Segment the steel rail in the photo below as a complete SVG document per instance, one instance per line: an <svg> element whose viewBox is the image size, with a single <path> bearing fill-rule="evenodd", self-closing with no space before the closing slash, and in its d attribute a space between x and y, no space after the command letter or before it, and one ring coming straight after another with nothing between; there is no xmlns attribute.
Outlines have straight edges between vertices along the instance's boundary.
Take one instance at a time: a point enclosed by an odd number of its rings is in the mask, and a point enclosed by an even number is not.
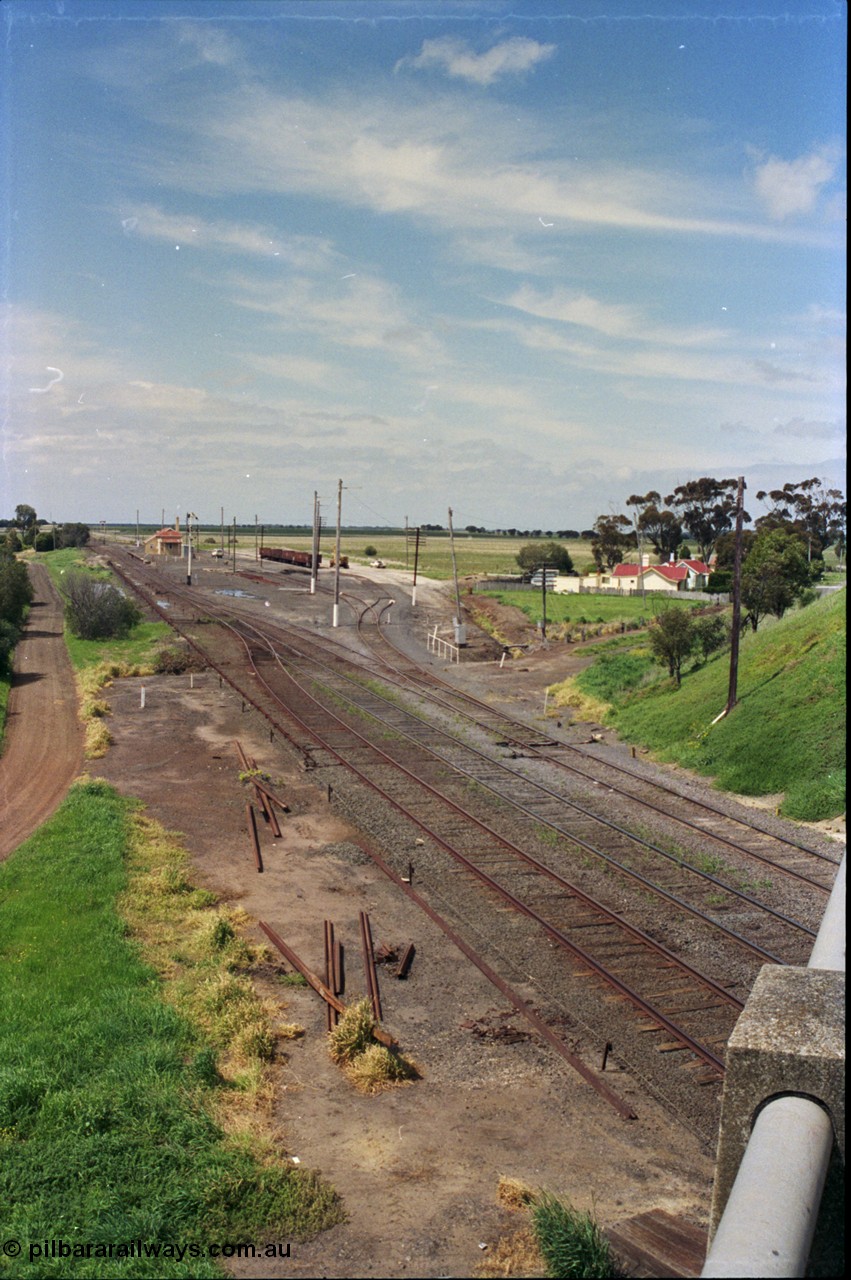
<svg viewBox="0 0 851 1280"><path fill-rule="evenodd" d="M724 1071L723 1061L687 1033L658 1009L525 903L485 872L393 797L358 767L347 760L328 741L322 741L323 747L351 772L433 840L478 879L520 913L531 919L549 936L636 1008L720 1074ZM553 879L555 874L462 808L426 784L320 703L283 668L285 676L327 717L333 720L396 771L404 774L420 788L424 789L520 858ZM663 957L667 963L740 1012L744 1003L711 978L701 974L647 935L571 884L571 892L591 909L634 938L639 944ZM319 737L289 706L286 711L308 731ZM273 697L277 697L255 665L254 672Z"/></svg>
<svg viewBox="0 0 851 1280"><path fill-rule="evenodd" d="M756 943L733 930L568 829L528 808L478 775L394 725L394 731L405 737L416 746L452 767L455 772L472 780L537 823L565 836L578 847L598 857L647 889L768 963L788 963ZM426 725L430 732L449 739L455 746L479 758L491 767L501 771L562 804L576 809L598 824L616 831L637 845L649 849L698 879L705 880L763 913L811 937L815 937L814 930L712 875L692 866L656 845L597 815L540 783L510 768L501 761L495 760L429 722L412 710L404 709L404 714ZM247 628L270 643L267 631L241 619L238 625ZM297 656L323 669L325 665L311 655L304 655L293 649ZM371 695L385 702L395 711L400 708L373 689L369 689ZM360 689L358 682L343 672L339 675ZM353 706L362 711L358 703L352 702Z"/></svg>
<svg viewBox="0 0 851 1280"><path fill-rule="evenodd" d="M286 708L252 661L253 674L264 684L277 704L330 754L407 818L434 839L436 843L518 911L534 921L550 936L660 1028L668 1031L675 1039L719 1073L723 1075L723 1062L662 1013L565 935L479 868L375 783L361 770L349 762L290 707ZM685 973L733 1007L741 1009L742 1003L722 987L700 974L639 930L571 885L572 892L586 902L590 909L602 915L634 937L640 944L665 957L668 964ZM306 689L299 690L327 718L332 719L395 769L402 772L418 785L423 785L411 771L398 764L322 705ZM473 818L473 822L499 843L508 847L526 861L536 861L506 841L490 828ZM156 610L171 626L185 634L172 618L154 603ZM248 698L273 723L278 724L255 700ZM461 807L450 803L450 807L470 820ZM297 687L297 683L282 665L285 676ZM219 619L233 633L239 635L232 625ZM203 654L204 650L187 636L195 648ZM248 643L240 636L242 642L250 659ZM209 663L232 683L214 663ZM446 803L432 787L433 794Z"/></svg>
<svg viewBox="0 0 851 1280"><path fill-rule="evenodd" d="M702 809L750 831L834 866L840 861L788 837L769 832L742 819L734 817L706 801L686 796L675 789L619 764L601 760L571 743L554 740L553 745L595 762L605 768L633 779L641 784L664 792L686 803ZM498 719L507 725L531 733L531 727L501 712L497 712L474 696L418 666L379 628L378 637L395 654L416 668L416 674L407 673L391 666L373 649L375 657L410 682L443 689L451 695L476 707L490 718L491 723L473 721L484 729L494 733L493 720ZM779 872L805 879L820 891L829 894L830 889L806 878L721 835L707 831L688 819L679 817L648 800L606 783L607 788L668 818L694 828L704 836L728 845L736 851L763 861ZM593 775L556 757L541 753L532 745L520 738L506 738L506 744L521 747L534 756L592 781L597 781Z"/></svg>
<svg viewBox="0 0 851 1280"><path fill-rule="evenodd" d="M689 864L679 857L610 820L599 815L532 778L487 755L474 746L461 742L450 733L433 724L414 710L405 708L403 714L425 725L431 733L447 739L457 747L483 761L493 769L516 779L528 787L582 814L593 822L616 832L640 847L647 849L675 865L681 870L724 890L732 896L788 926L814 938L816 931L713 875ZM417 747L449 765L460 775L470 779L537 823L566 837L580 848L597 856L650 891L717 930L767 962L783 964L783 960L724 925L663 887L558 823L539 814L483 778L395 725L390 726ZM399 706L374 689L369 689L371 694L396 711ZM311 655L299 655L323 670L323 665ZM340 673L341 678L361 688L353 677ZM360 710L366 710L354 701L350 704Z"/></svg>

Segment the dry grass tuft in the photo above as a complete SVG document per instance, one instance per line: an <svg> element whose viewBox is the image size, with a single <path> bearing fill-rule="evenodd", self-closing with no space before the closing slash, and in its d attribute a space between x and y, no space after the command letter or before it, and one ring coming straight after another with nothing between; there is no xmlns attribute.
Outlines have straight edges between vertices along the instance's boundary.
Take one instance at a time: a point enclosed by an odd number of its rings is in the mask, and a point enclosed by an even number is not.
<svg viewBox="0 0 851 1280"><path fill-rule="evenodd" d="M534 1201L536 1192L519 1179L501 1175L497 1187L497 1200L504 1207L513 1211L528 1208Z"/></svg>
<svg viewBox="0 0 851 1280"><path fill-rule="evenodd" d="M383 1045L375 1043L370 1045L360 1054L347 1064L346 1073L351 1082L362 1092L372 1094L392 1086L410 1082L417 1077L417 1071L411 1062Z"/></svg>
<svg viewBox="0 0 851 1280"><path fill-rule="evenodd" d="M573 677L569 677L561 683L549 686L549 706L552 711L565 707L571 708L581 713L581 718L595 721L602 722L610 709L609 704L582 692L577 686Z"/></svg>
<svg viewBox="0 0 851 1280"><path fill-rule="evenodd" d="M346 1009L337 1025L328 1033L329 1051L332 1060L343 1067L349 1079L359 1091L370 1094L418 1078L417 1068L408 1059L378 1043L374 1037L375 1022L370 1002L366 997Z"/></svg>
<svg viewBox="0 0 851 1280"><path fill-rule="evenodd" d="M86 759L99 759L106 755L112 742L111 733L102 718L94 718L85 721L84 746L84 754Z"/></svg>
<svg viewBox="0 0 851 1280"><path fill-rule="evenodd" d="M476 1267L475 1271L476 1277L543 1277L548 1274L547 1269L532 1228L525 1226L515 1232L500 1238Z"/></svg>
<svg viewBox="0 0 851 1280"><path fill-rule="evenodd" d="M369 999L365 998L349 1006L341 1016L337 1025L328 1033L329 1049L332 1060L338 1064L345 1065L363 1053L372 1044L376 1043L373 1034L375 1022Z"/></svg>

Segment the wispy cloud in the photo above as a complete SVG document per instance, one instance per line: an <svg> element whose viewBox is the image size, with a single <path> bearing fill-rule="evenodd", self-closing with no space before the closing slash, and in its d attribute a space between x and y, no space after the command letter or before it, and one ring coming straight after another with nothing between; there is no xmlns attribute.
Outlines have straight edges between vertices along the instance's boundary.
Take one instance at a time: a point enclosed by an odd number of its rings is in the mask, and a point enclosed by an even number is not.
<svg viewBox="0 0 851 1280"><path fill-rule="evenodd" d="M558 290L545 295L525 286L504 300L506 305L529 314L558 321L564 324L590 329L611 337L646 343L664 343L679 347L704 347L717 344L725 338L724 330L681 326L655 326L639 308L622 304L607 303L586 294Z"/></svg>
<svg viewBox="0 0 851 1280"><path fill-rule="evenodd" d="M409 67L416 70L441 69L449 76L487 87L502 76L525 74L541 62L551 57L556 50L556 45L540 43L526 37L511 37L480 53L474 51L469 42L454 37L442 37L424 41L419 55L401 59L396 63L395 71Z"/></svg>
<svg viewBox="0 0 851 1280"><path fill-rule="evenodd" d="M194 214L170 213L149 203L133 207L133 212L121 211L121 224L125 235L167 242L178 248L193 248L279 259L298 270L313 270L329 267L335 256L333 248L325 238L307 236L281 237L268 228L257 225L207 220Z"/></svg>
<svg viewBox="0 0 851 1280"><path fill-rule="evenodd" d="M553 238L578 231L619 229L637 233L822 245L834 243L833 233L821 227L791 226L737 216L747 205L744 183L736 190L693 167L690 173L623 163L621 159L555 159L547 151L553 142L538 118L533 130L495 104L462 102L451 96L412 103L398 97L339 94L315 99L289 96L249 82L235 95L212 94L191 115L171 109L167 101L137 104L164 129L156 153L126 152L124 159L135 178L152 179L170 189L215 196L236 193L302 194L329 199L344 207L411 217L462 238L473 231L505 236L541 234L543 224ZM583 126L579 119L572 124L580 137Z"/></svg>

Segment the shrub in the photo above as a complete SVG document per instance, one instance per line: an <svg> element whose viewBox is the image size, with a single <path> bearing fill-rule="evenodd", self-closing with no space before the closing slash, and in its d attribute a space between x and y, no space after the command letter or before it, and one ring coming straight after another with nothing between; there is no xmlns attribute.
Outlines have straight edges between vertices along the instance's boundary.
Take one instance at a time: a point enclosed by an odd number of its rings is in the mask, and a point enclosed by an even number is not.
<svg viewBox="0 0 851 1280"><path fill-rule="evenodd" d="M694 624L694 631L697 645L705 661L713 653L720 649L728 642L728 629L725 619L717 614L704 617L698 618Z"/></svg>
<svg viewBox="0 0 851 1280"><path fill-rule="evenodd" d="M617 1277L620 1273L616 1267L610 1246L592 1216L564 1204L546 1192L537 1199L532 1211L532 1219L539 1246L551 1277L572 1278Z"/></svg>
<svg viewBox="0 0 851 1280"><path fill-rule="evenodd" d="M68 624L73 634L82 639L124 638L141 619L141 613L135 604L111 583L83 572L73 572L66 575L64 586L67 598L66 613Z"/></svg>
<svg viewBox="0 0 851 1280"><path fill-rule="evenodd" d="M204 662L186 645L179 644L170 646L166 646L158 650L154 660L154 671L158 674L182 674L206 669Z"/></svg>
<svg viewBox="0 0 851 1280"><path fill-rule="evenodd" d="M11 658L19 638L19 631L10 623L0 617L0 675L7 675L11 669Z"/></svg>
<svg viewBox="0 0 851 1280"><path fill-rule="evenodd" d="M9 554L0 555L0 620L16 625L22 621L33 596L33 590L25 564L16 560Z"/></svg>
<svg viewBox="0 0 851 1280"><path fill-rule="evenodd" d="M377 554L377 550L375 546L369 543L364 549L364 555L367 557L375 557Z"/></svg>

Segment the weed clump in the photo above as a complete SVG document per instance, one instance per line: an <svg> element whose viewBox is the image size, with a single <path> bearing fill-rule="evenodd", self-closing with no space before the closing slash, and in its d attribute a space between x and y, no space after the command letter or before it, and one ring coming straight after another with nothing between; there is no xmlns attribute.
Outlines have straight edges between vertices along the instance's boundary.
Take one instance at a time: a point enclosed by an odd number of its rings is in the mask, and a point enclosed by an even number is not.
<svg viewBox="0 0 851 1280"><path fill-rule="evenodd" d="M343 1067L349 1079L363 1093L373 1093L393 1085L413 1080L418 1074L414 1065L400 1054L377 1042L374 1035L375 1021L369 1000L364 998L346 1009L339 1022L328 1034L330 1055L333 1061Z"/></svg>
<svg viewBox="0 0 851 1280"><path fill-rule="evenodd" d="M591 1280L621 1275L609 1244L592 1215L565 1204L545 1191L537 1197L532 1212L532 1221L540 1250L546 1262L549 1276L573 1280Z"/></svg>

